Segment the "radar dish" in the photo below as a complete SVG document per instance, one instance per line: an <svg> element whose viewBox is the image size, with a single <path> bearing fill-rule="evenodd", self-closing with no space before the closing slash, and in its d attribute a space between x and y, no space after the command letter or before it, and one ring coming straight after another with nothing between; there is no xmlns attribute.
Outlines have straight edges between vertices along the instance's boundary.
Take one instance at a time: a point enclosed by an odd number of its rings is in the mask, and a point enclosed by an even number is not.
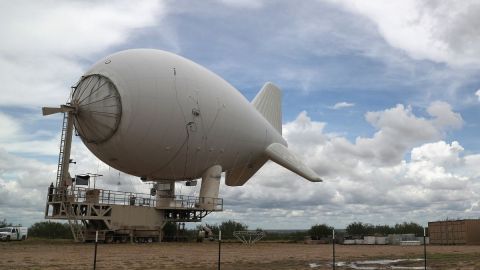
<svg viewBox="0 0 480 270"><path fill-rule="evenodd" d="M109 139L115 132L119 125L121 117L122 109L120 96L116 87L110 79L102 75L95 74L86 76L79 82L72 96L71 104L77 108L74 124L77 131L82 139L89 143L99 144Z"/></svg>

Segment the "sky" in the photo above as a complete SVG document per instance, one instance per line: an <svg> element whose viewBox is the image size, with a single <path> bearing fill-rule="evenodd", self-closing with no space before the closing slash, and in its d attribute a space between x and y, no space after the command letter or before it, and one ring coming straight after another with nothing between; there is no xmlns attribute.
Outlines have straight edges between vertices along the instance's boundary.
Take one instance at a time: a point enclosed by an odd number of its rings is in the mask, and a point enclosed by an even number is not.
<svg viewBox="0 0 480 270"><path fill-rule="evenodd" d="M391 224L413 221L425 226L427 222L449 218L480 218L480 145L478 141L480 106L480 5L478 1L431 0L367 1L342 0L296 1L227 0L193 1L61 1L53 0L31 1L0 1L0 165L0 219L27 226L42 220L48 184L55 180L62 118L58 115L41 117L41 106L57 106L65 103L72 87L87 69L99 59L118 51L135 48L153 48L173 52L196 62L224 78L250 101L268 80L283 90L283 133L291 148L324 179L324 183L311 183L270 161L242 187L221 186L220 196L224 198L224 212L209 215L203 222L216 223L229 219L247 224L250 228L279 229L305 229L322 222L340 229L355 221L377 224ZM72 165L71 173L97 172L105 175L96 182L103 188L142 192L150 188L137 178L108 167L89 152L79 139L75 138L71 155L78 164ZM198 189L179 185L178 190L186 195L198 195Z"/></svg>

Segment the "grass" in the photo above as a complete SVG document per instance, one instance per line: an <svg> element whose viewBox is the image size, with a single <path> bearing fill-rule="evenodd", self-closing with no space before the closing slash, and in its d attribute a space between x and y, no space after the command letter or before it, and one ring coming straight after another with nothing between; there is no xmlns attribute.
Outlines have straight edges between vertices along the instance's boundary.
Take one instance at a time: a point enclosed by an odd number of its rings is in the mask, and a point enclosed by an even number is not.
<svg viewBox="0 0 480 270"><path fill-rule="evenodd" d="M434 253L432 254L427 254L427 261L431 260L436 261L450 261L448 262L455 261L476 261L480 262L480 253ZM479 249L480 251L480 246Z"/></svg>

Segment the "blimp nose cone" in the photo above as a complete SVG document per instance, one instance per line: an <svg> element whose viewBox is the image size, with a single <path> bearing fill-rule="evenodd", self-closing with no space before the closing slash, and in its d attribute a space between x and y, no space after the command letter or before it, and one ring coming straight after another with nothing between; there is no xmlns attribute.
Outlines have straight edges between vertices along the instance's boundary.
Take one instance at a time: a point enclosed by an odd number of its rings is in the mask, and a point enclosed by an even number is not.
<svg viewBox="0 0 480 270"><path fill-rule="evenodd" d="M120 123L122 110L120 95L114 83L108 78L102 75L95 74L83 77L76 87L72 97L71 104L77 108L74 122L76 130L83 140L89 143L99 144L109 139L116 131Z"/></svg>

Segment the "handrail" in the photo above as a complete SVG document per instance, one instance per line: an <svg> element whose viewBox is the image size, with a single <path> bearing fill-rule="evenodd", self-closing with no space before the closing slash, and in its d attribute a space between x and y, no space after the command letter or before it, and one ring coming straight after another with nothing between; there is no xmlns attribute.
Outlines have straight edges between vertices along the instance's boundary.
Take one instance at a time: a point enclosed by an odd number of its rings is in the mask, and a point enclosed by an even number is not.
<svg viewBox="0 0 480 270"><path fill-rule="evenodd" d="M66 200L71 202L84 203L94 203L110 205L123 205L138 206L155 207L157 202L156 197L145 193L128 192L100 189L94 189L82 187L77 187L73 189L63 189L51 187L49 188L48 199L49 202L61 202ZM173 196L159 196L159 199L166 199L172 202L166 209L181 209L202 210L202 205L208 204L214 207L209 211L223 211L223 198L215 198L199 197L183 195L175 195Z"/></svg>

